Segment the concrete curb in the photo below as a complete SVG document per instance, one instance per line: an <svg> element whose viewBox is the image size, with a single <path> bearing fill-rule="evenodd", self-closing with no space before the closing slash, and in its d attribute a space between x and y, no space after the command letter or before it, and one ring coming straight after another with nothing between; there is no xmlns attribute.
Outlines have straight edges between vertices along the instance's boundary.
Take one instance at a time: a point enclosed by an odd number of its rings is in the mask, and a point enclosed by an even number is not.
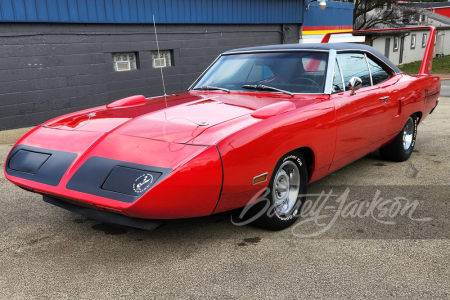
<svg viewBox="0 0 450 300"><path fill-rule="evenodd" d="M35 127L25 127L27 128L23 128L8 130L0 131L0 144L13 144L29 131Z"/></svg>

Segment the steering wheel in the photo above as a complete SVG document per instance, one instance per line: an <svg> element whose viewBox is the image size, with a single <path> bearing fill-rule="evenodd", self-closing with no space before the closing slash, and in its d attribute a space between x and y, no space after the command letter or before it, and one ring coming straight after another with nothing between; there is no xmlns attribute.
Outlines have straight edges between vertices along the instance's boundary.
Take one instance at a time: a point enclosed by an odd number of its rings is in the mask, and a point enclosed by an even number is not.
<svg viewBox="0 0 450 300"><path fill-rule="evenodd" d="M321 86L313 80L305 76L301 76L299 77L298 77L292 80L291 83L292 84L297 81L302 80L307 80L314 84L315 85L319 87Z"/></svg>

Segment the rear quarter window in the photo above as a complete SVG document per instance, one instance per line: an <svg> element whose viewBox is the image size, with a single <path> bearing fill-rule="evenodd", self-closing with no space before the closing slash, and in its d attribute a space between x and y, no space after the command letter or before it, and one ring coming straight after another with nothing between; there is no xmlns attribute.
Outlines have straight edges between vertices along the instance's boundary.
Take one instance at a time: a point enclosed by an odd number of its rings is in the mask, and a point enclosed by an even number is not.
<svg viewBox="0 0 450 300"><path fill-rule="evenodd" d="M372 77L373 85L376 85L383 82L391 77L391 74L386 71L383 67L373 60L371 58L367 57L368 62L370 69Z"/></svg>

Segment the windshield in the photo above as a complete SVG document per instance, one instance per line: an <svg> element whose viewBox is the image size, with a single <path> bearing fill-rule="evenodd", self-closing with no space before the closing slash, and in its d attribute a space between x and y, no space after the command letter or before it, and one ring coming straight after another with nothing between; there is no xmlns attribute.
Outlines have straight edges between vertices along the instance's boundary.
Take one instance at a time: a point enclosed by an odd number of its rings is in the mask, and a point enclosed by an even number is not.
<svg viewBox="0 0 450 300"><path fill-rule="evenodd" d="M326 73L328 52L308 52L287 52L238 54L226 55L219 58L195 85L192 89L200 89L208 87L215 87L230 90L249 91L248 85L262 85L294 93L323 93Z"/></svg>

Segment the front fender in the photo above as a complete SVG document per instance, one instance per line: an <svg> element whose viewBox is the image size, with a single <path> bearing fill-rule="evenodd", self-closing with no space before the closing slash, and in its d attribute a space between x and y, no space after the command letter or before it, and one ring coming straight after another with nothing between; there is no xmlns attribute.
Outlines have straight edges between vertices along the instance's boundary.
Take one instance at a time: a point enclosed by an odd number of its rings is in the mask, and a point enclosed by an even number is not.
<svg viewBox="0 0 450 300"><path fill-rule="evenodd" d="M221 192L223 177L222 165L219 151L216 146L211 146L193 158L177 169L170 175L157 185L151 189L143 196L127 209L123 211L131 216L136 217L154 219L168 219L204 216L212 214L217 204Z"/></svg>

